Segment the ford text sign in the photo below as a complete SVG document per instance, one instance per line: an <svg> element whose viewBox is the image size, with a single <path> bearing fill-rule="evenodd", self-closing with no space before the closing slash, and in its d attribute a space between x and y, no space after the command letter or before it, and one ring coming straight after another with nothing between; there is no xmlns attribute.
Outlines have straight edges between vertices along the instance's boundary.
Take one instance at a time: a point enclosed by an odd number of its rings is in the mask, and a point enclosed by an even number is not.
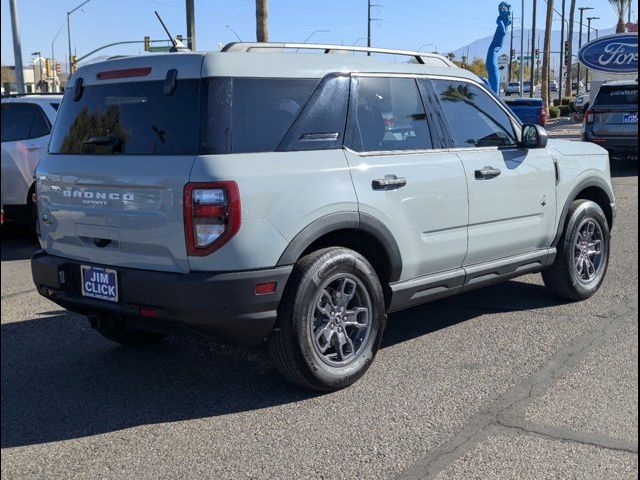
<svg viewBox="0 0 640 480"><path fill-rule="evenodd" d="M596 71L615 73L633 73L638 71L638 38L637 34L616 34L597 39L588 43L581 48L578 54L579 61L585 66Z"/></svg>

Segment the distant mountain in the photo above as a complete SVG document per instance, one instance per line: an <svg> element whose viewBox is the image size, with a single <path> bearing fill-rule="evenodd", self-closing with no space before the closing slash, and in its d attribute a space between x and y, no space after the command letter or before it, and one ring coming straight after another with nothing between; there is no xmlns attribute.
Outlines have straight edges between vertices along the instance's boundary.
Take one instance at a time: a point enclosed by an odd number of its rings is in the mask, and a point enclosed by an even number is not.
<svg viewBox="0 0 640 480"><path fill-rule="evenodd" d="M485 59L489 47L493 38L493 35L476 40L469 44L458 49L453 52L459 61L463 55L468 56L470 61L476 58ZM561 48L560 42L561 38L561 31L552 31L551 45L552 55L556 58ZM513 33L513 49L515 49L518 56L520 53L520 34L521 30L516 28ZM531 47L531 29L524 29L525 51L525 56ZM540 48L541 52L544 39L544 30L536 29L536 48ZM507 36L501 53L509 54L510 44L510 38L511 30ZM609 35L615 33L615 27L608 29L600 29L599 36ZM577 54L578 44L579 32L574 32L574 54ZM586 27L583 30L583 44L587 42ZM592 31L592 40L595 36L595 32ZM565 31L565 37L568 32ZM449 52L440 52L444 54Z"/></svg>

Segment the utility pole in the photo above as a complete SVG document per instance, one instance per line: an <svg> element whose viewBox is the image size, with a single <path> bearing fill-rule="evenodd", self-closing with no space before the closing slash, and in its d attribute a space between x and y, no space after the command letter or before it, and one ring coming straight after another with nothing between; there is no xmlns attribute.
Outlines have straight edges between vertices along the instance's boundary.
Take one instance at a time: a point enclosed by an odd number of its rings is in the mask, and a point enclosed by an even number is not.
<svg viewBox="0 0 640 480"><path fill-rule="evenodd" d="M537 6L537 0L533 0L532 25L531 49L530 68L530 76L531 86L530 97L534 99L535 93L535 81L534 77L535 69L535 50L536 28Z"/></svg>
<svg viewBox="0 0 640 480"><path fill-rule="evenodd" d="M267 0L256 0L256 36L257 42L269 42L268 27L268 9Z"/></svg>
<svg viewBox="0 0 640 480"><path fill-rule="evenodd" d="M186 0L186 15L187 37L187 45L189 49L193 51L196 49L195 36L195 21L194 4L194 0Z"/></svg>
<svg viewBox="0 0 640 480"><path fill-rule="evenodd" d="M18 21L17 10L15 0L10 0L10 8L12 27L13 43L15 70L17 88L17 92L21 94L25 93L24 75L21 46L20 39Z"/></svg>
<svg viewBox="0 0 640 480"><path fill-rule="evenodd" d="M559 78L558 83L558 98L561 103L562 100L563 68L565 60L564 53L565 23L565 14L566 0L562 0L561 19L561 30L560 53Z"/></svg>
<svg viewBox="0 0 640 480"><path fill-rule="evenodd" d="M579 7L580 12L579 35L579 50L582 46L583 32L583 19L584 11L593 9L593 7ZM576 91L576 95L580 95L581 68L580 62L577 62L577 74Z"/></svg>
<svg viewBox="0 0 640 480"><path fill-rule="evenodd" d="M521 27L520 50L521 54L520 55L520 97L522 98L524 95L524 60L525 62L524 53L524 22L525 14L524 16L525 8L525 4L524 0L522 0L521 5L522 10L521 19Z"/></svg>

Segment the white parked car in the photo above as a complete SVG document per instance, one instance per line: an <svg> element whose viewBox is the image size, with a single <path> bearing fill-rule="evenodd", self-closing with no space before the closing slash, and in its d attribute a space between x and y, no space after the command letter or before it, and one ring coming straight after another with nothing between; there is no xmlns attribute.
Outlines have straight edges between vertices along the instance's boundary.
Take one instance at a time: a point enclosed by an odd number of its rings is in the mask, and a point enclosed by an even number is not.
<svg viewBox="0 0 640 480"><path fill-rule="evenodd" d="M51 131L62 96L58 94L47 94L41 95L28 94L24 95L12 95L1 98L1 182L2 219L21 221L31 223L32 217L32 197L34 185L34 172L38 163L47 151Z"/></svg>
<svg viewBox="0 0 640 480"><path fill-rule="evenodd" d="M520 93L520 82L510 82L506 85L505 90L505 96L509 96L513 94L517 94L516 95Z"/></svg>

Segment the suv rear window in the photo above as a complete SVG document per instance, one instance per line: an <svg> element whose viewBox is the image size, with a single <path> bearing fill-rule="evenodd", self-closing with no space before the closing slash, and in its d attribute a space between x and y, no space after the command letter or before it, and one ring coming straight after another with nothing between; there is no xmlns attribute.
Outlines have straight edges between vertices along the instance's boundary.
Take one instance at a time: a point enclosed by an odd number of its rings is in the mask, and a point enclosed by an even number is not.
<svg viewBox="0 0 640 480"><path fill-rule="evenodd" d="M207 80L207 110L203 124L203 153L215 154L259 152L274 152L320 81L319 79L266 78L212 78Z"/></svg>
<svg viewBox="0 0 640 480"><path fill-rule="evenodd" d="M86 86L79 101L73 101L73 89L66 95L58 113L50 145L50 153L74 154L180 155L195 155L199 152L198 131L200 80L178 80L172 94L164 95L164 81L129 82Z"/></svg>
<svg viewBox="0 0 640 480"><path fill-rule="evenodd" d="M633 86L620 86L612 87L602 86L598 92L594 105L604 106L631 105L637 106L638 102L638 88Z"/></svg>

